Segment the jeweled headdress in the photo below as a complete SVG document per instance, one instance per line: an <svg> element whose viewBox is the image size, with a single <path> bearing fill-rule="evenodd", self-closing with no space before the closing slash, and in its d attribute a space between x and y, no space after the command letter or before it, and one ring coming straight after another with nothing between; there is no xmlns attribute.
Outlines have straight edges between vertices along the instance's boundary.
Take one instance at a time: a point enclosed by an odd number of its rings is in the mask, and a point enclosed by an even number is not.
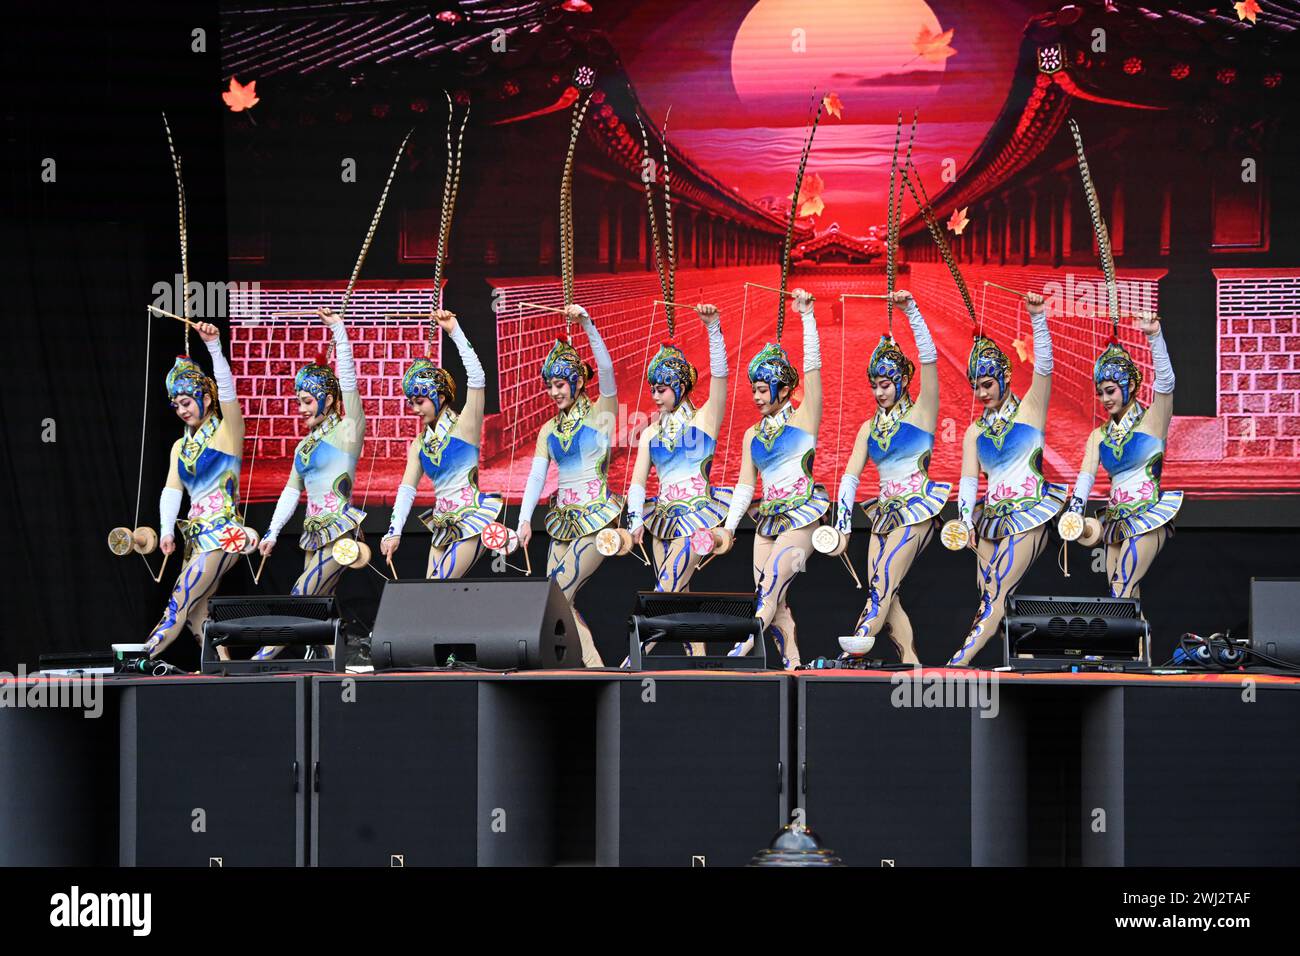
<svg viewBox="0 0 1300 956"><path fill-rule="evenodd" d="M330 395L334 397L334 410L339 416L343 414L341 387L335 372L328 366L325 355L318 355L313 363L304 366L295 374L294 385L295 391L304 391L311 395L318 403L317 414L322 415L326 414L326 397Z"/></svg>
<svg viewBox="0 0 1300 956"><path fill-rule="evenodd" d="M968 379L973 389L981 377L992 377L999 383L999 398L1005 396L1009 384L1008 379L1011 367L1009 358L991 339L983 335L976 335L968 359Z"/></svg>
<svg viewBox="0 0 1300 956"><path fill-rule="evenodd" d="M202 369L187 356L178 356L166 377L166 385L169 398L173 400L182 395L192 398L200 405L201 413L205 414L212 409L215 403L217 391L214 380L205 374Z"/></svg>
<svg viewBox="0 0 1300 956"><path fill-rule="evenodd" d="M772 403L776 401L781 386L787 386L792 389L796 387L799 381L799 374L790 361L785 349L778 344L769 342L751 360L748 367L748 376L751 382L761 381L768 384Z"/></svg>
<svg viewBox="0 0 1300 956"><path fill-rule="evenodd" d="M550 379L561 378L569 381L571 397L576 399L581 389L591 377L591 370L579 353L571 344L563 340L558 340L541 366L541 376L544 383L549 383Z"/></svg>
<svg viewBox="0 0 1300 956"><path fill-rule="evenodd" d="M1106 348L1098 357L1094 365L1094 383L1098 388L1103 381L1113 381L1120 387L1124 404L1128 405L1131 397L1136 395L1142 383L1142 373L1130 354L1116 341L1111 341Z"/></svg>
<svg viewBox="0 0 1300 956"><path fill-rule="evenodd" d="M873 352L869 361L867 373L870 380L874 381L878 377L888 377L895 386L897 400L909 394L907 388L903 383L903 379L908 379L909 384L914 372L914 365L905 355L895 340L890 335L882 335L879 343Z"/></svg>
<svg viewBox="0 0 1300 956"><path fill-rule="evenodd" d="M672 388L675 395L676 404L680 404L684 397L690 393L697 381L697 370L687 359L684 353L677 347L665 344L661 346L658 352L651 361L647 370L647 382L652 385L664 385Z"/></svg>
<svg viewBox="0 0 1300 956"><path fill-rule="evenodd" d="M402 383L403 392L408 400L423 396L433 401L439 414L445 406L455 400L456 392L455 382L451 374L428 359L422 358L412 363L403 376Z"/></svg>

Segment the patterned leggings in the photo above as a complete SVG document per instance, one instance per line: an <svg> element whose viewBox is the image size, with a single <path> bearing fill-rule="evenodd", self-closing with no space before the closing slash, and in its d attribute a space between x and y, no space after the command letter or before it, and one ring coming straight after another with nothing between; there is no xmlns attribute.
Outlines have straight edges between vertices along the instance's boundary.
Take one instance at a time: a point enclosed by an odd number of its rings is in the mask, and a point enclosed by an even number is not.
<svg viewBox="0 0 1300 956"><path fill-rule="evenodd" d="M1004 616L1006 602L1031 564L1044 552L1047 542L1047 524L1026 531L993 540L980 538L976 547L979 558L977 573L981 594L979 609L964 643L953 655L948 666L969 666L973 659L992 636L996 634Z"/></svg>
<svg viewBox="0 0 1300 956"><path fill-rule="evenodd" d="M461 578L469 572L484 552L484 548L479 534L470 538L455 541L443 548L430 547L426 575L426 579L445 580Z"/></svg>
<svg viewBox="0 0 1300 956"><path fill-rule="evenodd" d="M792 670L801 664L797 642L795 622L786 600L788 590L796 575L805 568L808 557L812 554L812 535L817 526L816 522L800 528L786 531L774 537L755 533L753 567L758 597L756 615L771 634L782 657L783 667ZM739 644L729 653L733 656L747 654L753 645L753 637Z"/></svg>
<svg viewBox="0 0 1300 956"><path fill-rule="evenodd" d="M203 625L207 618L208 600L215 592L223 575L237 562L239 555L219 550L194 553L182 567L161 620L152 631L146 643L147 650L151 658L158 656L173 642L187 623L201 646Z"/></svg>
<svg viewBox="0 0 1300 956"><path fill-rule="evenodd" d="M304 569L297 580L290 593L296 596L321 596L333 594L345 566L333 561L331 549L328 545L318 550L304 552ZM283 646L264 646L253 655L253 660L262 660L274 658L283 650ZM331 656L334 649L330 648Z"/></svg>
<svg viewBox="0 0 1300 956"><path fill-rule="evenodd" d="M1111 597L1139 597L1139 583L1149 569L1158 554L1173 535L1173 527L1167 524L1148 532L1130 537L1118 543L1107 545L1107 565L1110 593Z"/></svg>
<svg viewBox="0 0 1300 956"><path fill-rule="evenodd" d="M548 547L547 576L558 585L572 609L582 648L583 663L584 667L603 667L603 660L595 646L591 631L575 605L576 594L604 560L596 546L596 533L568 541L551 540Z"/></svg>
<svg viewBox="0 0 1300 956"><path fill-rule="evenodd" d="M913 561L929 544L933 538L938 524L937 517L918 524L902 526L886 534L871 533L868 551L868 565L870 573L868 599L855 628L855 635L876 637L887 624L891 639L905 664L920 665L915 651L912 627L898 595L899 588Z"/></svg>

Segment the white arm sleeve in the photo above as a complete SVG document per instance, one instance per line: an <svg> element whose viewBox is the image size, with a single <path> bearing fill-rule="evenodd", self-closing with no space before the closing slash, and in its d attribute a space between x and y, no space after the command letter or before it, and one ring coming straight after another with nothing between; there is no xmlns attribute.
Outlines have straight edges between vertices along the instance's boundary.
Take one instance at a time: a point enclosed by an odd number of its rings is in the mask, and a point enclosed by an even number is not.
<svg viewBox="0 0 1300 956"><path fill-rule="evenodd" d="M531 524L533 514L546 480L549 463L549 458L534 456L523 494L519 516L519 527Z"/></svg>
<svg viewBox="0 0 1300 956"><path fill-rule="evenodd" d="M236 400L236 394L233 376L231 368L222 352L219 340L205 342L213 364L214 378L217 385L219 403L228 403Z"/></svg>
<svg viewBox="0 0 1300 956"><path fill-rule="evenodd" d="M754 495L754 486L747 484L737 484L734 488L727 516L724 523L724 528L729 531L734 532L738 527L741 519L746 513Z"/></svg>
<svg viewBox="0 0 1300 956"><path fill-rule="evenodd" d="M1052 342L1045 309L1038 312L1031 312L1031 321L1033 332L1034 373L1038 375L1048 376L1052 375L1054 366Z"/></svg>
<svg viewBox="0 0 1300 956"><path fill-rule="evenodd" d="M644 523L644 517L643 513L646 496L646 490L644 485L637 483L630 486L627 497L628 530L634 531Z"/></svg>
<svg viewBox="0 0 1300 956"><path fill-rule="evenodd" d="M474 350L458 323L456 330L448 336L456 346L461 359L467 373L467 387L471 389L480 389L486 386L486 378L484 369Z"/></svg>
<svg viewBox="0 0 1300 956"><path fill-rule="evenodd" d="M599 379L600 396L611 397L617 395L617 387L614 374L614 366L610 353L594 324L584 312L582 327L587 335L596 362Z"/></svg>
<svg viewBox="0 0 1300 956"><path fill-rule="evenodd" d="M814 315L814 310L810 307L807 312L802 313L804 356L803 372L811 372L821 369L821 359L819 337Z"/></svg>
<svg viewBox="0 0 1300 956"><path fill-rule="evenodd" d="M937 362L937 349L923 317L914 300L909 300L904 308L904 312L912 329L917 349L918 358L921 364L932 364Z"/></svg>
<svg viewBox="0 0 1300 956"><path fill-rule="evenodd" d="M268 540L276 540L280 532L296 510L301 493L299 489L287 485L282 491L273 514L269 528L264 538Z"/></svg>
<svg viewBox="0 0 1300 956"><path fill-rule="evenodd" d="M1163 394L1169 394L1173 392L1175 387L1175 376L1165 341L1162 332L1158 332L1155 336L1148 338L1151 350L1155 375L1153 386L1155 392Z"/></svg>
<svg viewBox="0 0 1300 956"><path fill-rule="evenodd" d="M354 361L350 343L344 323L341 321L331 326L337 357L337 375L342 392L357 392L357 381Z"/></svg>
<svg viewBox="0 0 1300 956"><path fill-rule="evenodd" d="M159 539L175 535L175 524L182 502L182 494L181 490L164 485L160 498L160 512Z"/></svg>
<svg viewBox="0 0 1300 956"><path fill-rule="evenodd" d="M711 378L724 378L728 376L728 365L725 342L723 337L720 319L706 326L708 335Z"/></svg>
<svg viewBox="0 0 1300 956"><path fill-rule="evenodd" d="M860 480L859 477L845 473L841 479L838 492L838 507L835 525L838 530L847 534L851 530L852 510Z"/></svg>
<svg viewBox="0 0 1300 956"><path fill-rule="evenodd" d="M383 538L400 537L416 495L416 488L402 482L397 490L389 527Z"/></svg>
<svg viewBox="0 0 1300 956"><path fill-rule="evenodd" d="M958 504L960 520L969 527L973 527L973 514L978 488L978 476L964 476L960 479Z"/></svg>
<svg viewBox="0 0 1300 956"><path fill-rule="evenodd" d="M1082 471L1077 477L1070 503L1069 510L1082 512L1088 501L1095 479L1094 475Z"/></svg>

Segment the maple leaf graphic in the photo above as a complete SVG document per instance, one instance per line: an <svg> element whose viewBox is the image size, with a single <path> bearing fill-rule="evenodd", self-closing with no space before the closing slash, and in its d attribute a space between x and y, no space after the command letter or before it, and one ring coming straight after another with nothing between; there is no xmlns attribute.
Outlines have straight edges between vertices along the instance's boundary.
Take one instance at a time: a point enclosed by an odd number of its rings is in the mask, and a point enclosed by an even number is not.
<svg viewBox="0 0 1300 956"><path fill-rule="evenodd" d="M823 105L827 113L838 119L842 118L843 105L837 93L830 91L823 99Z"/></svg>
<svg viewBox="0 0 1300 956"><path fill-rule="evenodd" d="M960 236L969 222L967 215L969 205L953 212L947 223L947 227L956 235Z"/></svg>
<svg viewBox="0 0 1300 956"><path fill-rule="evenodd" d="M821 197L825 187L823 178L818 173L810 173L804 177L799 194L796 218L819 215L824 211L824 203ZM793 200L795 196L791 193L787 198Z"/></svg>
<svg viewBox="0 0 1300 956"><path fill-rule="evenodd" d="M1244 0L1244 2L1237 2L1233 4L1238 16L1239 20L1249 20L1252 24L1256 23L1256 17L1261 9L1256 0Z"/></svg>
<svg viewBox="0 0 1300 956"><path fill-rule="evenodd" d="M954 27L939 34L933 34L927 26L923 26L913 42L913 47L919 57L923 58L930 62L941 62L957 52L950 44L954 34Z"/></svg>
<svg viewBox="0 0 1300 956"><path fill-rule="evenodd" d="M241 85L232 75L228 90L222 93L222 99L232 112L239 112L255 106L259 101L255 91L256 80L251 81L246 85Z"/></svg>
<svg viewBox="0 0 1300 956"><path fill-rule="evenodd" d="M1026 361L1029 351L1030 345L1023 339L1018 338L1013 340L1012 344L1016 351L1019 359L1022 363Z"/></svg>

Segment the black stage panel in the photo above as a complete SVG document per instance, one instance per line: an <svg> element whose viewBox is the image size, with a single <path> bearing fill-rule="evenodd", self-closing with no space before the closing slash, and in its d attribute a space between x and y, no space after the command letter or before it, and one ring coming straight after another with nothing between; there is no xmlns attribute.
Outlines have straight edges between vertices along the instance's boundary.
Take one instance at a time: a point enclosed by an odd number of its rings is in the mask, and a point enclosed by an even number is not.
<svg viewBox="0 0 1300 956"><path fill-rule="evenodd" d="M1084 774L1101 784L1085 806L1080 831L1087 863L1099 865L1182 867L1191 866L1300 866L1300 748L1296 743L1300 727L1300 688L1261 680L1248 682L1245 674L1225 686L1138 686L1106 688L1096 699L1084 721L1084 745L1092 760ZM1107 810L1107 831L1097 832L1097 808Z"/></svg>
<svg viewBox="0 0 1300 956"><path fill-rule="evenodd" d="M97 693L101 705L98 716L82 716L96 709L0 706L0 866L109 866L117 863L117 786L118 782L117 695L106 680ZM24 687L24 682L17 682L16 691Z"/></svg>
<svg viewBox="0 0 1300 956"><path fill-rule="evenodd" d="M479 682L472 679L363 679L341 676L317 677L312 685L312 866L473 866L477 862L475 833Z"/></svg>
<svg viewBox="0 0 1300 956"><path fill-rule="evenodd" d="M122 689L120 733L120 803L119 860L123 866L292 866L305 864L306 735L305 731L306 677L223 677L134 684Z"/></svg>
<svg viewBox="0 0 1300 956"><path fill-rule="evenodd" d="M781 674L674 676L644 673L602 686L598 717L597 782L597 860L600 865L645 866L737 866L747 863L788 819L791 754L789 748L789 678Z"/></svg>
<svg viewBox="0 0 1300 956"><path fill-rule="evenodd" d="M916 688L907 683L893 684L888 676L802 676L798 681L800 772L798 796L809 826L850 866L917 866L1024 865L1027 857L1025 712L1020 701L999 684L996 715L982 718L980 708L965 706L917 706Z"/></svg>

